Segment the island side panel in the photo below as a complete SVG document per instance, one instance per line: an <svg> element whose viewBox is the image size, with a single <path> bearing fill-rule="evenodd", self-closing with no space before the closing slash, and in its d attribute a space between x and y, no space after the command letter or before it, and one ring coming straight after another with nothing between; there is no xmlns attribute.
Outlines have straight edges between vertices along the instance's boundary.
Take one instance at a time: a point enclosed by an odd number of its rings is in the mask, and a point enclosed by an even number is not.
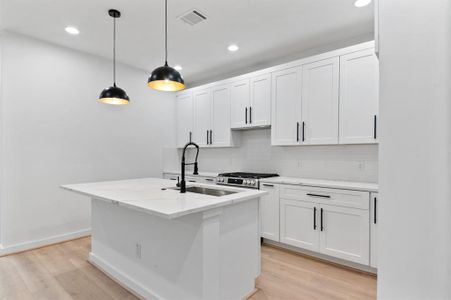
<svg viewBox="0 0 451 300"><path fill-rule="evenodd" d="M198 213L171 220L127 208L104 200L92 199L92 247L90 255L90 261L102 270L136 293L146 299L180 299L195 300L202 299L203 291L203 276L202 271L203 259L202 214Z"/></svg>
<svg viewBox="0 0 451 300"><path fill-rule="evenodd" d="M260 250L258 224L258 198L223 207L192 214L171 220L124 207L107 201L92 199L92 251L89 259L101 269L136 293L147 299L201 299L205 300L224 299L241 299L255 288L255 278L260 274Z"/></svg>
<svg viewBox="0 0 451 300"><path fill-rule="evenodd" d="M220 244L221 270L220 293L221 299L241 299L255 290L255 281L260 274L261 249L259 227L259 198L255 198L232 206L228 206L223 212L220 218Z"/></svg>

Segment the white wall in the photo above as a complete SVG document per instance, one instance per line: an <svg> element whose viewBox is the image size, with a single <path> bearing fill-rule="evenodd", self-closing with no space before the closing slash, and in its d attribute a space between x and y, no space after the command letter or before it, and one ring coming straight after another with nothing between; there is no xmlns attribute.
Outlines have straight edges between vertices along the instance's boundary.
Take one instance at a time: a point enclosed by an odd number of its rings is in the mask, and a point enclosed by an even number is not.
<svg viewBox="0 0 451 300"><path fill-rule="evenodd" d="M163 147L174 146L174 109L174 95L155 92L147 88L147 72L121 65L118 66L118 85L127 91L131 99L131 105L118 107L103 104L96 101L101 90L112 84L112 69L111 62L100 58L13 34L7 33L3 40L3 83L1 109L2 136L1 140L2 160L1 222L2 228L1 242L7 249L19 249L39 240L47 240L90 229L90 211L88 199L60 189L59 184L153 176L161 176Z"/></svg>
<svg viewBox="0 0 451 300"><path fill-rule="evenodd" d="M451 48L451 4L449 0L426 1L422 0L380 0L381 74L381 89L380 112L381 121L380 150L380 201L378 299L451 299L451 195L450 191L451 177Z"/></svg>
<svg viewBox="0 0 451 300"><path fill-rule="evenodd" d="M378 176L378 145L372 145L297 146L289 147L271 147L270 142L270 129L261 129L257 130L241 131L241 147L233 148L201 149L199 156L199 170L204 171L220 172L233 171L275 172L285 176L356 181L369 182L377 182ZM165 157L165 170L180 170L179 163L181 155L180 151L167 151ZM190 150L190 155L194 152Z"/></svg>

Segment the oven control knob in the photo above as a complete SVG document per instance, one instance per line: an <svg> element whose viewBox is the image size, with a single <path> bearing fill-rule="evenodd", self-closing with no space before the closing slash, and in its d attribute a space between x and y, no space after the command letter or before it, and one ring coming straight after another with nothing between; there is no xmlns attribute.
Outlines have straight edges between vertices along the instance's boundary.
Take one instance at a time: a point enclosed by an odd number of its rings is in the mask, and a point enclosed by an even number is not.
<svg viewBox="0 0 451 300"><path fill-rule="evenodd" d="M245 184L248 185L250 184L250 180L245 180Z"/></svg>
<svg viewBox="0 0 451 300"><path fill-rule="evenodd" d="M255 180L252 180L251 183L253 185L255 185Z"/></svg>

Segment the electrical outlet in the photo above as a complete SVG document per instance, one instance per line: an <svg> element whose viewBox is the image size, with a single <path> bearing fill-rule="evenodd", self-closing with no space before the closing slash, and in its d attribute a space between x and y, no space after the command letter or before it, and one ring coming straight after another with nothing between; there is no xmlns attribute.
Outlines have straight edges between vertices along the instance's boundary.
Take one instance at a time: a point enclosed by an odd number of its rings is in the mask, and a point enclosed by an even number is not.
<svg viewBox="0 0 451 300"><path fill-rule="evenodd" d="M301 168L302 166L302 162L303 161L299 160L297 162L297 168Z"/></svg>
<svg viewBox="0 0 451 300"><path fill-rule="evenodd" d="M359 162L358 163L358 168L360 171L364 171L365 169L365 162L361 161Z"/></svg>
<svg viewBox="0 0 451 300"><path fill-rule="evenodd" d="M141 244L137 243L136 246L136 257L139 259L141 259L142 255L142 248Z"/></svg>

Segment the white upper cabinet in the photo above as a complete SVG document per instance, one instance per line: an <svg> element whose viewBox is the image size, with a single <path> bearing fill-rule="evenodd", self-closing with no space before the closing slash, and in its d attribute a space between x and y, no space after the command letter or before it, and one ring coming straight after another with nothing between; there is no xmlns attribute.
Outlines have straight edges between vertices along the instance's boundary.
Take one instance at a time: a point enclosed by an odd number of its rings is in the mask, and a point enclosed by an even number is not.
<svg viewBox="0 0 451 300"><path fill-rule="evenodd" d="M377 127L379 88L379 63L373 49L367 49L341 56L340 61L340 106L339 113L340 117L339 126L340 130L339 135L339 144L346 144L377 143Z"/></svg>
<svg viewBox="0 0 451 300"><path fill-rule="evenodd" d="M193 98L191 93L186 93L177 95L176 100L176 112L177 122L176 126L177 130L176 137L177 143L177 147L183 147L192 139L194 120L193 113L194 115Z"/></svg>
<svg viewBox="0 0 451 300"><path fill-rule="evenodd" d="M302 112L301 139L303 144L338 144L338 115L339 93L339 58L335 57L308 64L302 66Z"/></svg>
<svg viewBox="0 0 451 300"><path fill-rule="evenodd" d="M301 66L291 68L274 72L272 75L272 106L271 145L294 145L299 143L300 139L300 126L299 122L301 114L300 115L301 93Z"/></svg>
<svg viewBox="0 0 451 300"><path fill-rule="evenodd" d="M232 84L231 89L231 108L232 113L231 120L231 127L235 129L243 129L255 127L269 126L271 123L271 78L270 74L265 74L238 81Z"/></svg>
<svg viewBox="0 0 451 300"><path fill-rule="evenodd" d="M249 124L251 127L256 126L260 127L263 126L271 126L271 74L265 74L258 76L250 78L250 92L251 94L249 108Z"/></svg>
<svg viewBox="0 0 451 300"><path fill-rule="evenodd" d="M249 120L249 110L250 92L249 79L245 79L234 83L231 86L231 128L243 128L248 126Z"/></svg>
<svg viewBox="0 0 451 300"><path fill-rule="evenodd" d="M210 143L211 117L212 104L210 90L208 89L204 89L202 90L196 90L193 95L194 99L194 107L195 111L194 116L195 117L194 128L193 141L200 146L208 146Z"/></svg>
<svg viewBox="0 0 451 300"><path fill-rule="evenodd" d="M209 145L219 147L226 147L231 145L231 134L230 119L231 115L230 110L231 110L230 99L230 88L227 86L220 87L215 87L211 89L212 113L212 123L209 140Z"/></svg>

